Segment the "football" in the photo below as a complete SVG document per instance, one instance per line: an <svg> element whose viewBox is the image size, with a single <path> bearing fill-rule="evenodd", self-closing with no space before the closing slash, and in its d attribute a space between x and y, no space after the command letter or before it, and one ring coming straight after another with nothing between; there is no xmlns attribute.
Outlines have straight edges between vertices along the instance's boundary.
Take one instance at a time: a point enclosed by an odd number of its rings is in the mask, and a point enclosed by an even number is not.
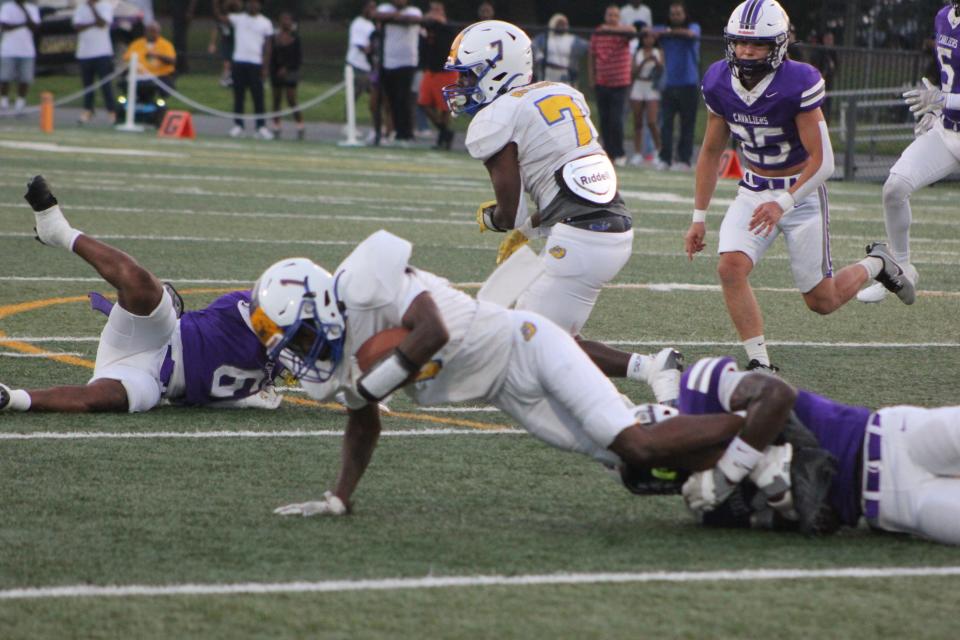
<svg viewBox="0 0 960 640"><path fill-rule="evenodd" d="M376 364L391 353L406 337L411 332L407 328L397 327L384 330L372 336L361 345L356 354L356 358L361 371L365 373Z"/></svg>

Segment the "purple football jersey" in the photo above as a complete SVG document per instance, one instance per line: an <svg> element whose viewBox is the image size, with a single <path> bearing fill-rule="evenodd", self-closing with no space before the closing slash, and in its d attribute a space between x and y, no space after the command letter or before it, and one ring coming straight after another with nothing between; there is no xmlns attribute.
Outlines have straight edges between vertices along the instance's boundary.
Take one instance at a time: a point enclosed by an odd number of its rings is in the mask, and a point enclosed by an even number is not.
<svg viewBox="0 0 960 640"><path fill-rule="evenodd" d="M247 324L238 307L241 303L250 304L250 292L236 291L220 297L203 310L185 312L180 321L185 389L184 403L190 405L206 405L217 401L243 398L258 392L276 373L260 341Z"/></svg>
<svg viewBox="0 0 960 640"><path fill-rule="evenodd" d="M862 480L859 475L863 441L871 409L845 405L804 390L799 390L794 410L798 418L816 437L821 447L837 457L839 469L831 487L830 500L845 525L855 526L861 514ZM732 357L700 359L682 375L678 406L681 413L694 415L727 412L719 398L721 378L727 372L737 372L737 367Z"/></svg>
<svg viewBox="0 0 960 640"><path fill-rule="evenodd" d="M954 93L960 93L960 52L958 48L960 44L960 21L953 13L953 5L947 5L940 10L935 19L935 30L937 59L940 70L941 89L945 92ZM952 120L960 122L960 110L944 109L943 115ZM957 27L951 22L951 18L955 19Z"/></svg>
<svg viewBox="0 0 960 640"><path fill-rule="evenodd" d="M861 513L862 478L860 474L863 442L868 421L872 411L868 408L845 405L804 390L799 390L794 410L798 418L816 437L821 447L836 456L840 467L831 487L830 500L839 513L843 524L855 526Z"/></svg>
<svg viewBox="0 0 960 640"><path fill-rule="evenodd" d="M703 78L702 90L707 109L726 120L733 136L741 143L745 159L758 169L782 169L800 164L810 156L801 143L796 124L796 115L820 107L825 97L825 84L818 70L810 65L787 59L774 73L773 79L752 104L748 104L734 86L734 82L739 83L732 75L728 64L724 59L710 66Z"/></svg>
<svg viewBox="0 0 960 640"><path fill-rule="evenodd" d="M726 410L719 400L719 387L721 375L725 371L738 371L735 361L729 357L720 358L706 358L698 361L684 372L681 378L680 392L678 407L681 413L692 414L726 413Z"/></svg>

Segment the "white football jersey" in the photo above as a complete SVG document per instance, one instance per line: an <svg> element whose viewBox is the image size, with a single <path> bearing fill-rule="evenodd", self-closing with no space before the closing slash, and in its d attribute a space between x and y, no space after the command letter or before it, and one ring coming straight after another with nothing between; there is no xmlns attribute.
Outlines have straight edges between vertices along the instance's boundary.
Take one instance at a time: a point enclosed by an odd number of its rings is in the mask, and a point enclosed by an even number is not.
<svg viewBox="0 0 960 640"><path fill-rule="evenodd" d="M366 405L366 400L352 393L349 383L350 359L369 338L383 330L402 326L401 320L413 300L425 290L430 293L440 312L450 337L449 341L423 369L416 383L405 388L418 404L433 404L483 398L498 386L504 375L510 352L510 331L508 313L501 307L479 302L451 286L447 280L408 265L413 246L407 241L381 229L358 245L336 270L334 277L339 279L337 290L346 308L346 336L344 357L331 380L323 384L301 383L308 394L318 400L328 399L340 390L345 391L348 406L355 409Z"/></svg>
<svg viewBox="0 0 960 640"><path fill-rule="evenodd" d="M532 196L540 209L545 209L560 191L554 173L569 161L588 155L605 153L597 138L597 131L590 119L589 107L582 93L566 84L547 82L541 82L520 88L498 98L484 108L473 119L467 131L466 146L472 157L485 161L512 142L517 143L520 169L525 190Z"/></svg>

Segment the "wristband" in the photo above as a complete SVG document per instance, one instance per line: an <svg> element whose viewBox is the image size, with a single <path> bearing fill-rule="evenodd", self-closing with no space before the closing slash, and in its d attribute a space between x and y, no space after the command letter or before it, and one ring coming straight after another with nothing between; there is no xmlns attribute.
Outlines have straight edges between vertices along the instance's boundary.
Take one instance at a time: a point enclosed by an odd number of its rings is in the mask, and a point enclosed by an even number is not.
<svg viewBox="0 0 960 640"><path fill-rule="evenodd" d="M716 466L731 483L736 484L743 480L757 465L764 455L737 436L732 440Z"/></svg>
<svg viewBox="0 0 960 640"><path fill-rule="evenodd" d="M417 369L416 365L397 349L387 358L360 378L357 383L357 391L368 401L377 402L391 393L405 382Z"/></svg>
<svg viewBox="0 0 960 640"><path fill-rule="evenodd" d="M791 209L795 206L795 199L793 195L789 192L785 192L776 198L775 202L780 206L784 213L785 213Z"/></svg>
<svg viewBox="0 0 960 640"><path fill-rule="evenodd" d="M694 209L692 221L694 223L704 223L706 218L706 210L698 209Z"/></svg>

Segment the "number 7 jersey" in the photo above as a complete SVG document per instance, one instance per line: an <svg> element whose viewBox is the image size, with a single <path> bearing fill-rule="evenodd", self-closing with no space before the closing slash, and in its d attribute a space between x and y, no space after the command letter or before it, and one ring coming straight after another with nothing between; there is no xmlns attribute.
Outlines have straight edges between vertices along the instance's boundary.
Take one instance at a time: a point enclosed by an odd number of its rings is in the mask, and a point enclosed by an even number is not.
<svg viewBox="0 0 960 640"><path fill-rule="evenodd" d="M787 59L775 72L770 74L751 90L746 90L737 78L733 76L726 60L715 62L704 75L702 90L707 109L726 121L733 135L742 145L744 156L757 169L783 169L795 166L805 161L810 156L802 145L796 124L798 114L820 108L825 96L825 84L818 70L810 65Z"/></svg>
<svg viewBox="0 0 960 640"><path fill-rule="evenodd" d="M498 98L481 110L472 120L467 133L466 146L471 156L484 162L512 142L517 143L520 171L525 189L534 199L541 210L546 208L560 191L554 173L568 162L589 155L605 153L597 138L597 132L590 118L590 112L583 94L568 85L550 82L540 82L517 89Z"/></svg>

